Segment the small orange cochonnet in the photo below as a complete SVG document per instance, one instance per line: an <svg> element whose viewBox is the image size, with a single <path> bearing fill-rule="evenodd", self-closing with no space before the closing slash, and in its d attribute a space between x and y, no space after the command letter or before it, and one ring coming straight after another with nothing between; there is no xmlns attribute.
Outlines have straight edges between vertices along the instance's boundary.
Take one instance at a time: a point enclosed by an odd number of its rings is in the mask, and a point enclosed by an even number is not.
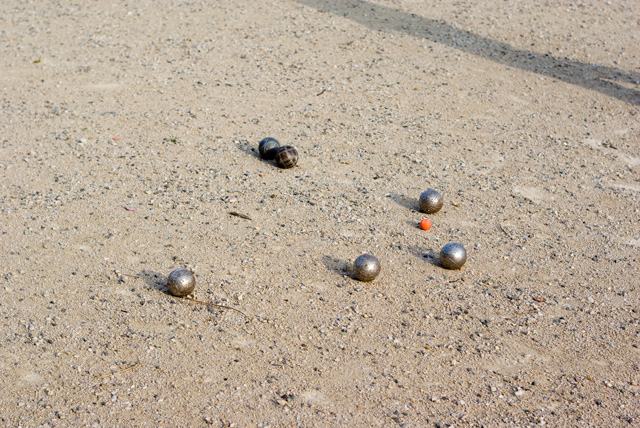
<svg viewBox="0 0 640 428"><path fill-rule="evenodd" d="M425 231L430 229L431 227L431 221L428 219L423 219L420 223L420 228Z"/></svg>

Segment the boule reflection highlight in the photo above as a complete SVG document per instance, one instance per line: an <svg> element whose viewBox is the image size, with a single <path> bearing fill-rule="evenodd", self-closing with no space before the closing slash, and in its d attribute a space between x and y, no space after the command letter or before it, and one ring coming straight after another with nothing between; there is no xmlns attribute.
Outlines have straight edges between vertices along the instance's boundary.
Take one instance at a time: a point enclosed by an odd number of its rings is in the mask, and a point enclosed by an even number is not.
<svg viewBox="0 0 640 428"><path fill-rule="evenodd" d="M442 249L440 253L440 261L443 266L448 269L460 269L465 263L467 258L467 254L465 248L461 244L457 243L447 243Z"/></svg>
<svg viewBox="0 0 640 428"><path fill-rule="evenodd" d="M358 280L366 282L373 281L378 275L381 269L381 265L377 258L372 255L368 254L363 254L356 259L353 266L353 271L354 275Z"/></svg>
<svg viewBox="0 0 640 428"><path fill-rule="evenodd" d="M167 283L169 293L178 297L183 297L192 293L195 288L196 282L194 274L190 270L184 269L176 269L170 273Z"/></svg>

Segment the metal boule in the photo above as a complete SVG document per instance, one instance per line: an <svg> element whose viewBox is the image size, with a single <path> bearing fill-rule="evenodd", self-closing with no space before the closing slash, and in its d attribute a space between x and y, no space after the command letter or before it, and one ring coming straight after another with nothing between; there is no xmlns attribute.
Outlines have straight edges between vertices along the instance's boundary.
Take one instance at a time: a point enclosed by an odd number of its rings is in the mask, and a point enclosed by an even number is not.
<svg viewBox="0 0 640 428"><path fill-rule="evenodd" d="M195 288L196 282L194 274L190 270L184 269L176 269L170 273L167 283L169 293L178 297L183 297L192 293Z"/></svg>
<svg viewBox="0 0 640 428"><path fill-rule="evenodd" d="M356 259L353 266L353 271L354 275L358 280L366 282L373 281L378 275L381 269L381 265L377 258L372 255L368 254L363 254Z"/></svg>
<svg viewBox="0 0 640 428"><path fill-rule="evenodd" d="M442 249L440 253L440 261L443 266L448 269L460 269L465 263L467 258L467 254L465 248L461 244L455 243L447 243Z"/></svg>
<svg viewBox="0 0 640 428"><path fill-rule="evenodd" d="M437 191L433 189L428 189L420 195L419 199L419 203L420 209L424 212L428 214L432 214L438 212L442 208L443 204L443 198L441 194Z"/></svg>

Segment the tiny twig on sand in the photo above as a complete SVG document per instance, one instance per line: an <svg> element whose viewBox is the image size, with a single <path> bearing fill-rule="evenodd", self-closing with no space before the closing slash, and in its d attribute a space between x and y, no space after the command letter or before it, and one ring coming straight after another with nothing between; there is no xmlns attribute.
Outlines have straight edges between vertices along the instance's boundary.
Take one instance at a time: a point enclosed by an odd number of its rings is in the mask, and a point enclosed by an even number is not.
<svg viewBox="0 0 640 428"><path fill-rule="evenodd" d="M136 363L128 367L108 374L103 375L93 376L97 379L100 379L112 376L116 374L121 374L131 370L139 365L140 365L141 361L139 359Z"/></svg>
<svg viewBox="0 0 640 428"><path fill-rule="evenodd" d="M235 216L245 219L250 220L252 220L249 216L235 211L230 211L229 214Z"/></svg>
<svg viewBox="0 0 640 428"><path fill-rule="evenodd" d="M191 297L187 296L184 297L184 298L198 303L210 306L222 308L232 310L238 312L243 315L248 319L250 320L250 317L246 314L238 309L232 307L219 304L201 301Z"/></svg>

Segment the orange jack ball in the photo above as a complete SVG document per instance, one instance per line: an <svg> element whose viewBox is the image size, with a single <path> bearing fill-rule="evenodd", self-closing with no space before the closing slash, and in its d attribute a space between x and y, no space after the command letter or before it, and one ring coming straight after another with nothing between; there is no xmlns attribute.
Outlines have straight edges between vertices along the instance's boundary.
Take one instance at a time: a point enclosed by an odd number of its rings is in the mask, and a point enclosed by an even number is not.
<svg viewBox="0 0 640 428"><path fill-rule="evenodd" d="M431 221L428 219L423 219L420 223L420 228L423 230L429 230L431 227Z"/></svg>

